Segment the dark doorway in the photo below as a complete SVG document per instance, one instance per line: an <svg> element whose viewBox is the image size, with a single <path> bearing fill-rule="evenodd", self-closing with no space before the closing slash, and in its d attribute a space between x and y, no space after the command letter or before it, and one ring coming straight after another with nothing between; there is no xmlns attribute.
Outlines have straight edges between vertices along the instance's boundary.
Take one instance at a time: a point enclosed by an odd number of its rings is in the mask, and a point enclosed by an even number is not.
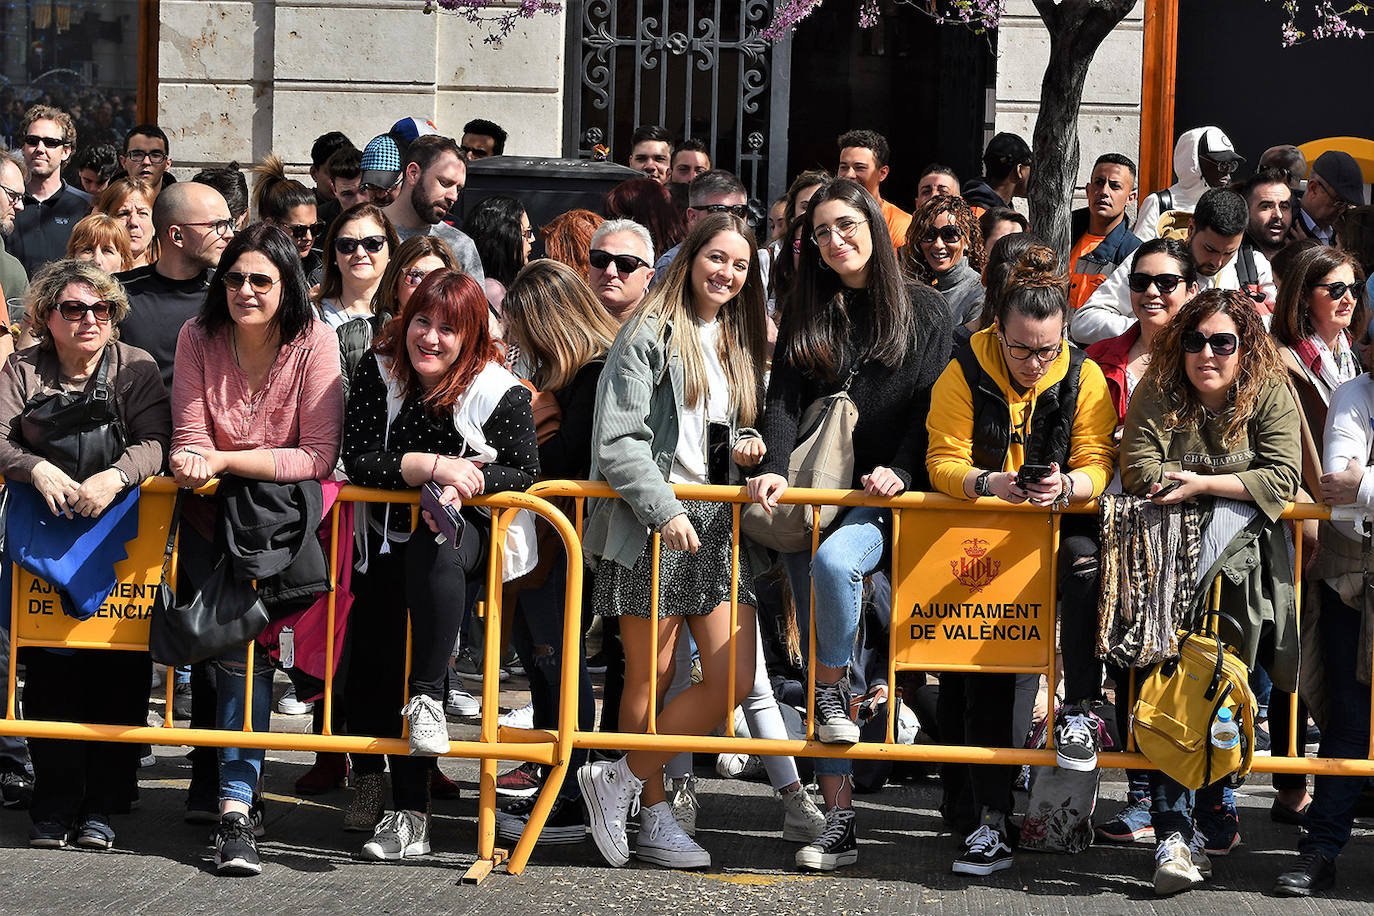
<svg viewBox="0 0 1374 916"><path fill-rule="evenodd" d="M936 25L929 17L904 3L884 3L880 22L870 30L857 27L858 0L829 0L799 26L792 40L788 178L812 167L834 171L839 157L835 138L849 128L870 128L886 136L892 149L891 174L883 186L883 197L910 211L921 169L933 161L953 167L961 178L979 176L989 69L993 49L988 36L976 36L962 27Z"/></svg>

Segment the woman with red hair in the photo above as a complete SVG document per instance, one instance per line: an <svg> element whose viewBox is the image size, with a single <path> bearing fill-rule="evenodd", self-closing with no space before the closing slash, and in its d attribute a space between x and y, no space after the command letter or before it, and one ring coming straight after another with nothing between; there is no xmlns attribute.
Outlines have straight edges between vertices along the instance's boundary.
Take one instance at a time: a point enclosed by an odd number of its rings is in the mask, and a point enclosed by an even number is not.
<svg viewBox="0 0 1374 916"><path fill-rule="evenodd" d="M678 245L686 237L686 226L683 215L673 203L667 189L656 180L649 178L636 178L621 182L608 192L604 207L604 215L609 219L631 219L648 229L653 240L655 251L664 252Z"/></svg>
<svg viewBox="0 0 1374 916"><path fill-rule="evenodd" d="M446 668L459 630L468 578L481 567L486 548L486 524L473 509L462 508L463 501L482 494L528 488L538 472L538 449L528 390L502 366L502 346L488 332L488 306L480 285L457 270L439 269L427 275L354 372L346 410L342 457L351 482L368 487L408 489L434 483L441 487L440 502L461 509L457 535L439 544L433 519L412 531L409 508L373 503L367 520L367 571L353 580L355 618L354 646L366 646L372 689L350 698L350 724L362 734L398 736L408 611L411 630L409 700L401 712L409 724L410 756L390 756L394 808L385 811L361 854L367 860L395 860L428 853L428 793L434 758L450 749L443 703Z"/></svg>

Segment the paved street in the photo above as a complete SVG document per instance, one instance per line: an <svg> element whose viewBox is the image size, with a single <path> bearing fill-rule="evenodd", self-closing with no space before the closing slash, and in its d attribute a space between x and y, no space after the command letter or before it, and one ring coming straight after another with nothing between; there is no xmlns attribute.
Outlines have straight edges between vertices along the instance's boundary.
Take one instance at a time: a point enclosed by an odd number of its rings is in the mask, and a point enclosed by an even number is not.
<svg viewBox="0 0 1374 916"><path fill-rule="evenodd" d="M1273 792L1258 781L1239 793L1245 844L1216 865L1216 876L1207 888L1161 902L1151 894L1152 846L1096 847L1077 857L1022 853L1013 869L980 881L950 875L955 839L940 832L937 785L915 781L857 798L861 839L859 865L836 875L799 875L790 867L796 845L780 840L782 807L762 783L718 780L707 766L699 767L702 807L698 840L714 855L716 867L705 873L671 872L633 865L616 872L603 864L591 844L537 850L528 870L518 878L497 872L476 888L455 883L475 856L476 764L445 760L442 768L465 787L462 801L435 803L432 856L399 864L365 863L356 857L365 836L341 831L342 814L352 795L347 788L316 799L292 799L291 786L308 766L308 755L271 753L267 770L267 835L261 842L265 873L258 879L231 879L214 876L207 827L186 825L181 817L189 771L181 748L157 748L158 764L141 771L141 806L132 814L116 819L117 847L107 854L76 850L37 851L27 848L28 817L22 812L0 811L1 911L21 913L159 913L254 911L297 914L470 912L523 914L638 913L994 913L1074 914L1085 913L1366 913L1374 896L1374 832L1365 821L1342 861L1337 893L1320 902L1281 901L1265 896L1275 874L1291 861L1297 828L1276 826L1267 819ZM309 717L274 717L274 728L304 729ZM1119 774L1109 772L1104 798L1120 797ZM476 732L470 724L453 724L454 736ZM523 695L507 690L502 703L523 703Z"/></svg>

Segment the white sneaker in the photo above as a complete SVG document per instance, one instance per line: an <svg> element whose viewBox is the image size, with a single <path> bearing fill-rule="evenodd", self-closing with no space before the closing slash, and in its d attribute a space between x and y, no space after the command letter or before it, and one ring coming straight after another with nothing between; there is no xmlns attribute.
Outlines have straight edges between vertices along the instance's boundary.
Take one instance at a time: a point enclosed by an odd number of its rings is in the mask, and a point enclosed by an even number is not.
<svg viewBox="0 0 1374 916"><path fill-rule="evenodd" d="M759 774L763 769L760 756L756 755L722 753L718 755L715 770L722 778L731 779L747 779Z"/></svg>
<svg viewBox="0 0 1374 916"><path fill-rule="evenodd" d="M1156 867L1153 878L1154 894L1161 896L1169 895L1194 888L1203 883L1203 877L1193 860L1188 846L1179 833L1174 833L1158 844L1155 855Z"/></svg>
<svg viewBox="0 0 1374 916"><path fill-rule="evenodd" d="M447 691L445 703L445 713L457 717L474 717L479 715L481 710L480 700L471 694L459 688L452 688Z"/></svg>
<svg viewBox="0 0 1374 916"><path fill-rule="evenodd" d="M593 838L599 850L608 863L614 866L622 866L630 860L626 826L627 819L639 811L639 798L644 782L633 775L624 756L613 762L590 762L579 769L578 780Z"/></svg>
<svg viewBox="0 0 1374 916"><path fill-rule="evenodd" d="M695 836L696 830L697 815L700 808L700 802L696 790L696 776L689 775L684 777L676 777L665 787L674 819L689 838Z"/></svg>
<svg viewBox="0 0 1374 916"><path fill-rule="evenodd" d="M410 756L434 756L446 754L451 748L443 709L437 701L422 694L413 697L400 712L406 717L409 724Z"/></svg>
<svg viewBox="0 0 1374 916"><path fill-rule="evenodd" d="M295 686L290 685L277 703L276 707L279 714L290 716L306 715L312 713L315 704L299 701Z"/></svg>
<svg viewBox="0 0 1374 916"><path fill-rule="evenodd" d="M784 840L798 842L811 843L818 839L825 830L826 824L825 815L817 806L803 785L793 792L782 791L779 793L784 801L785 817L782 835Z"/></svg>
<svg viewBox="0 0 1374 916"><path fill-rule="evenodd" d="M533 729L533 706L532 702L517 709L512 710L500 716L498 721L500 726L504 727L522 729Z"/></svg>
<svg viewBox="0 0 1374 916"><path fill-rule="evenodd" d="M431 851L428 835L428 819L423 815L408 811L386 811L376 826L373 837L362 846L361 858L372 861L390 861L427 854Z"/></svg>
<svg viewBox="0 0 1374 916"><path fill-rule="evenodd" d="M639 859L669 868L686 869L710 867L711 861L710 854L693 841L683 829L677 820L674 812L665 800L641 811L640 827L634 854Z"/></svg>

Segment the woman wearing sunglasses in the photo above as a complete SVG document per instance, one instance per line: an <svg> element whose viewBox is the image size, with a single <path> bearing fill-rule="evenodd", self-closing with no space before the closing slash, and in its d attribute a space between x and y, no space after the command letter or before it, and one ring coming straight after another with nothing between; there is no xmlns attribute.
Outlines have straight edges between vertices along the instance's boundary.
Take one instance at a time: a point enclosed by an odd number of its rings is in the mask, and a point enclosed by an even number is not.
<svg viewBox="0 0 1374 916"><path fill-rule="evenodd" d="M343 406L336 333L314 316L297 247L281 228L267 223L254 223L233 238L222 254L199 316L183 325L177 344L172 396L175 435L168 465L180 486L192 488L225 474L250 480L290 483L330 478L338 457ZM262 749L228 748L221 751L219 798L221 815L216 842L216 865L222 874L256 874L262 871L248 817L265 756ZM244 718L245 647L239 647L212 663L217 687L216 728L242 729ZM266 731L269 725L272 667L263 652L254 658L253 729ZM213 563L222 551L203 536L218 526L187 523L180 528L182 561L197 551ZM218 504L188 504L185 518L214 518Z"/></svg>
<svg viewBox="0 0 1374 916"><path fill-rule="evenodd" d="M44 523L54 534L74 526L64 519L99 517L120 494L161 470L170 437L170 407L157 365L146 352L117 341L117 326L130 308L121 285L104 272L85 262L63 259L37 273L28 291L37 344L12 355L0 373L0 471L12 489L36 489L42 508L59 518ZM70 843L89 849L109 849L115 841L109 815L126 810L139 756L136 745L30 738L29 745L35 777L30 846L60 847ZM151 663L146 652L77 649L59 653L33 648L20 651L27 668L23 711L28 718L134 726L145 724ZM21 417L27 406L44 397L91 390L103 375L109 385L111 407L122 423L127 445L109 466L85 475L43 455L52 453L30 438L37 431Z"/></svg>
<svg viewBox="0 0 1374 916"><path fill-rule="evenodd" d="M934 489L959 499L986 498L1046 507L1087 502L1104 492L1116 459L1111 438L1117 419L1101 369L1066 340L1068 276L1059 270L1055 252L1036 243L1022 254L997 304L991 327L973 334L957 351L932 390L928 425L930 444L926 464ZM1058 567L1064 708L1056 718L1054 741L1059 766L1081 772L1096 767L1099 731L1093 707L1100 698L1101 668L1095 653L1098 534L1095 517L1075 515L1063 520ZM954 873L983 876L1012 866L1009 826L1016 768L1003 766L946 767L948 778L941 812L956 834L967 831L962 852L952 865ZM1013 726L1014 674L951 674L942 676L938 710L942 740L993 747L1014 746L1021 737Z"/></svg>
<svg viewBox="0 0 1374 916"><path fill-rule="evenodd" d="M340 214L333 222L325 239L325 272L314 297L320 316L333 329L355 318L371 316L374 296L392 256L399 246L399 238L393 226L382 210L374 204L365 203L356 205Z"/></svg>
<svg viewBox="0 0 1374 916"><path fill-rule="evenodd" d="M528 263L533 243L537 237L523 205L517 199L504 195L494 195L479 202L465 220L464 229L472 238L482 262L486 278L485 293L498 319L507 290L518 272Z"/></svg>
<svg viewBox="0 0 1374 916"><path fill-rule="evenodd" d="M301 258L305 275L310 278L322 265L322 255L317 249L322 242L326 224L317 217L317 203L314 193L299 182L287 177L284 163L276 155L269 155L252 170L258 176L253 195L253 202L259 219L269 222L281 228L291 236Z"/></svg>
<svg viewBox="0 0 1374 916"><path fill-rule="evenodd" d="M979 317L984 295L981 273L985 260L985 251L978 222L968 204L958 196L938 196L930 199L918 208L908 230L906 244L902 252L903 266L915 276L928 283L945 297L954 325L964 324Z"/></svg>
<svg viewBox="0 0 1374 916"><path fill-rule="evenodd" d="M1276 690L1295 690L1298 658L1296 607L1287 528L1277 518L1298 490L1302 459L1300 414L1285 379L1280 357L1252 302L1243 292L1210 288L1184 305L1152 344L1150 365L1128 407L1121 451L1121 469L1124 491L1165 505L1196 499L1204 512L1198 593L1192 605L1199 617L1215 577L1221 575L1221 609L1240 629L1222 620L1221 635L1251 668L1262 658ZM1207 817L1223 809L1223 782L1191 792L1159 771L1150 771L1151 818L1156 844L1155 892L1171 894L1197 886L1212 873L1206 850L1225 855L1239 840L1234 821L1206 826ZM1225 836L1209 837L1206 830L1224 831ZM1195 629L1200 618L1185 623Z"/></svg>

